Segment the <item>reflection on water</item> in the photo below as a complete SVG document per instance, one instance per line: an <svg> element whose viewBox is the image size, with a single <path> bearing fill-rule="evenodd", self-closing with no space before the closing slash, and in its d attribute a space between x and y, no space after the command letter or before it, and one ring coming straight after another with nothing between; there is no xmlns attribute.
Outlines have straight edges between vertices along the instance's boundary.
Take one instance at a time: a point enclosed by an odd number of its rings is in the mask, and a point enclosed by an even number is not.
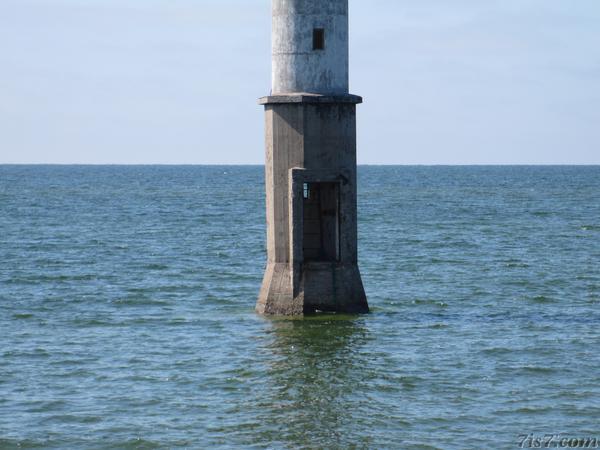
<svg viewBox="0 0 600 450"><path fill-rule="evenodd" d="M265 428L265 441L293 447L324 442L341 444L348 441L357 402L355 396L363 380L366 354L364 350L369 335L364 322L367 318L327 315L298 320L272 320L270 333L273 338L265 349L273 354L265 381L268 395L263 401ZM356 436L354 442L366 444L368 437ZM277 436L271 435L277 429Z"/></svg>

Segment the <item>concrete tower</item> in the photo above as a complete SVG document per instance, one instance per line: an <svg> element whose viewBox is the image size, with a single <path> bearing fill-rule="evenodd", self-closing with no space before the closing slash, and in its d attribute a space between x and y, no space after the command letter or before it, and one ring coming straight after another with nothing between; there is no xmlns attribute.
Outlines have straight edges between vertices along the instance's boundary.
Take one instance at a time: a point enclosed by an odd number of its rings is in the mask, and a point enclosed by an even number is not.
<svg viewBox="0 0 600 450"><path fill-rule="evenodd" d="M362 102L361 97L349 94L349 59L348 0L272 0L272 94L260 100L266 111L266 190L268 263L257 305L258 313L274 315L298 315L320 311L359 313L368 312L368 306L357 262L356 109L356 105Z"/></svg>

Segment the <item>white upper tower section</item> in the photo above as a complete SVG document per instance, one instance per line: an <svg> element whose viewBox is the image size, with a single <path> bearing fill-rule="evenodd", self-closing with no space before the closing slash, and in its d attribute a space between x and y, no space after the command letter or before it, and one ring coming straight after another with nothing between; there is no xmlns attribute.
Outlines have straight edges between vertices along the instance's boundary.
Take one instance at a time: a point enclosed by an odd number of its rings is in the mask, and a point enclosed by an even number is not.
<svg viewBox="0 0 600 450"><path fill-rule="evenodd" d="M272 0L272 95L296 93L306 93L332 95L349 94L349 45L348 0Z"/></svg>

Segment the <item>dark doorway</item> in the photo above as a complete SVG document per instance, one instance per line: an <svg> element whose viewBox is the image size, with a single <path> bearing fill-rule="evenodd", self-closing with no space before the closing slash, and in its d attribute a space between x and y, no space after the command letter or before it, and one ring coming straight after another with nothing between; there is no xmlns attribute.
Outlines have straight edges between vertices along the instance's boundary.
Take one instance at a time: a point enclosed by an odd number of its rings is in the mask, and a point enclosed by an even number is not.
<svg viewBox="0 0 600 450"><path fill-rule="evenodd" d="M303 252L305 261L336 261L340 260L339 211L339 183L304 183L303 215Z"/></svg>

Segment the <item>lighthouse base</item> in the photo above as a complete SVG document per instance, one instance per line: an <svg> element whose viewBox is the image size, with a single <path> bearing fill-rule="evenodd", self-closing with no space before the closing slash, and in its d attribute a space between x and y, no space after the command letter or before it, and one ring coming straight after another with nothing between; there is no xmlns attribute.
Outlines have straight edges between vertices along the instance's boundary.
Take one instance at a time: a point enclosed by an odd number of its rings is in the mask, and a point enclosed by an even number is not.
<svg viewBox="0 0 600 450"><path fill-rule="evenodd" d="M294 270L290 264L274 263L267 266L262 286L256 308L258 313L267 315L296 316L321 312L351 313L356 314L369 312L368 305L358 266L354 264L348 264L317 262L309 262Z"/></svg>
<svg viewBox="0 0 600 450"><path fill-rule="evenodd" d="M329 96L306 94L291 94L268 97L260 101L265 105L266 123L266 161L265 168L267 243L268 263L257 305L257 311L262 314L272 315L295 316L321 311L347 313L368 313L367 302L358 266L357 233L356 105L362 98L353 95Z"/></svg>

